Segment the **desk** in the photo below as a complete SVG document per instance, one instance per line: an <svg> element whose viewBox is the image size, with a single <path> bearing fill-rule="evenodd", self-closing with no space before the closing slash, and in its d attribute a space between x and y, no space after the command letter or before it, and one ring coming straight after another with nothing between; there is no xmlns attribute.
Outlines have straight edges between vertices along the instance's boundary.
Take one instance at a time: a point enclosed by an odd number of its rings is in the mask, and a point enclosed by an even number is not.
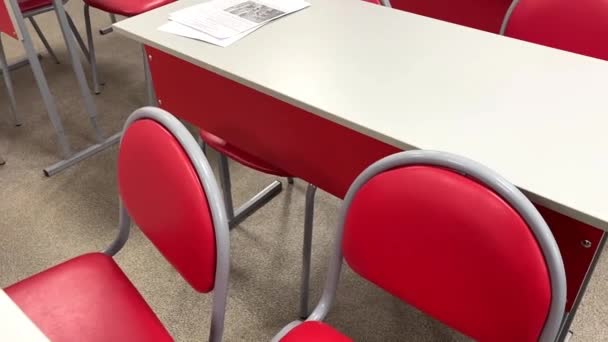
<svg viewBox="0 0 608 342"><path fill-rule="evenodd" d="M1 288L0 290L0 340L5 341L49 342L49 340L38 328L8 296Z"/></svg>
<svg viewBox="0 0 608 342"><path fill-rule="evenodd" d="M538 206L554 232L564 259L568 281L568 311L574 314L604 241L604 230L608 230L608 181L608 159L600 157L608 150L608 140L603 137L608 123L606 112L605 81L608 77L608 62L593 59L354 0L311 0L312 7L266 26L228 48L221 48L158 31L170 12L201 2L197 0L183 0L114 25L117 31L146 45L153 79L159 105L177 116L220 136L236 146L339 197L343 196L356 175L379 158L404 149L421 148L447 151L466 156L487 165L513 182Z"/></svg>

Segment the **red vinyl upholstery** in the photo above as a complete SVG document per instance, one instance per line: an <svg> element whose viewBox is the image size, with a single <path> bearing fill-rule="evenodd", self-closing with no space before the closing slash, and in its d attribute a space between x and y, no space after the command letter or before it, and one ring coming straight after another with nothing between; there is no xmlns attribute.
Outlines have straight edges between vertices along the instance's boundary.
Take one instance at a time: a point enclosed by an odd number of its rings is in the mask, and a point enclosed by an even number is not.
<svg viewBox="0 0 608 342"><path fill-rule="evenodd" d="M174 0L85 0L84 2L90 6L104 11L129 17L143 13L165 5L174 2Z"/></svg>
<svg viewBox="0 0 608 342"><path fill-rule="evenodd" d="M348 342L352 341L350 338L344 335L332 327L322 322L316 321L307 321L300 324L288 332L281 340L281 342Z"/></svg>
<svg viewBox="0 0 608 342"><path fill-rule="evenodd" d="M134 342L173 341L170 336L149 306L110 256L100 253L90 253L70 260L28 278L5 289L8 295L42 331L51 341L58 342L85 341L89 342L126 341Z"/></svg>
<svg viewBox="0 0 608 342"><path fill-rule="evenodd" d="M551 291L549 276L541 250L529 228L520 216L501 198L484 186L464 176L448 170L429 166L409 166L386 171L374 177L361 187L350 206L345 223L343 242L343 252L346 261L355 272L402 300L478 341L536 341L544 325L550 305Z"/></svg>
<svg viewBox="0 0 608 342"><path fill-rule="evenodd" d="M509 19L505 34L507 36L601 59L608 60L608 46L605 39L608 35L608 1L604 0L521 0L516 7Z"/></svg>
<svg viewBox="0 0 608 342"><path fill-rule="evenodd" d="M19 6L21 10L23 13L31 11L39 8L46 7L52 5L52 0L18 0Z"/></svg>
<svg viewBox="0 0 608 342"><path fill-rule="evenodd" d="M9 13L9 8L7 7L8 3L3 0L0 4L0 31L16 39L18 38L17 34Z"/></svg>
<svg viewBox="0 0 608 342"><path fill-rule="evenodd" d="M213 289L215 277L216 257L216 249L214 227L206 196L196 172L189 158L177 140L164 127L152 120L145 119L134 122L127 130L122 139L118 161L118 175L119 191L124 204L134 221L157 248L190 284L197 291L208 292Z"/></svg>
<svg viewBox="0 0 608 342"><path fill-rule="evenodd" d="M498 33L507 10L513 0L409 0L390 0L393 8L445 21L494 33Z"/></svg>
<svg viewBox="0 0 608 342"><path fill-rule="evenodd" d="M268 174L275 175L281 177L290 177L290 175L286 172L274 167L271 165L248 153L241 150L209 132L202 129L200 131L200 136L205 143L217 151L246 166L255 170Z"/></svg>

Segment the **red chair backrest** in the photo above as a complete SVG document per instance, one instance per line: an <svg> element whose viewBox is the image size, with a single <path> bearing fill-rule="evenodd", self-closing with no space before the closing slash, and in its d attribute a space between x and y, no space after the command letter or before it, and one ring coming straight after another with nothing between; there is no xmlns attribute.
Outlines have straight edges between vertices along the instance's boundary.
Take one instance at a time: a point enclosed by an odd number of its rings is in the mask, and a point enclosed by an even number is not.
<svg viewBox="0 0 608 342"><path fill-rule="evenodd" d="M118 161L118 179L120 196L127 210L137 225L165 257L189 283L193 288L200 292L208 292L213 289L216 269L216 245L214 225L207 198L198 175L190 159L179 142L165 127L151 119L142 119L134 122L125 130L121 143Z"/></svg>
<svg viewBox="0 0 608 342"><path fill-rule="evenodd" d="M506 36L601 59L608 60L608 45L607 41L608 33L608 0L520 0L514 9L508 21L505 32Z"/></svg>
<svg viewBox="0 0 608 342"><path fill-rule="evenodd" d="M18 40L18 31L16 28L12 18L11 17L11 10L8 6L8 2L4 0L0 0L0 32L8 35Z"/></svg>
<svg viewBox="0 0 608 342"><path fill-rule="evenodd" d="M355 195L346 215L342 247L345 260L355 272L397 297L478 341L537 341L544 326L551 302L551 286L549 273L541 250L532 232L518 213L498 195L483 185L461 174L440 167L415 165L400 167L379 173L364 184Z"/></svg>
<svg viewBox="0 0 608 342"><path fill-rule="evenodd" d="M392 7L398 9L437 19L494 33L498 33L505 14L512 1L513 0L406 0L391 0Z"/></svg>

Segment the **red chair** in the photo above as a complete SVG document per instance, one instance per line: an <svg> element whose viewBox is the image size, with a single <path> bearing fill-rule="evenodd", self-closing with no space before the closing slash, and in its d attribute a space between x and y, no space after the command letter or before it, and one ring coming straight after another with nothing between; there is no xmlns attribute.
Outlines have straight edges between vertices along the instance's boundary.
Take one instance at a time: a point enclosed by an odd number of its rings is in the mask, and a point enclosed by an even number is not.
<svg viewBox="0 0 608 342"><path fill-rule="evenodd" d="M608 34L608 2L604 0L579 0L575 1L561 0L516 0L511 7L509 13L505 19L501 32L506 36L572 52L601 59L608 60L608 44L604 41Z"/></svg>
<svg viewBox="0 0 608 342"><path fill-rule="evenodd" d="M437 19L457 24L482 30L498 34L506 12L513 0L427 0L423 1L417 0L390 0L390 3L393 8Z"/></svg>
<svg viewBox="0 0 608 342"><path fill-rule="evenodd" d="M293 185L293 179L290 174L244 151L207 131L200 129L199 134L202 150L206 151L207 145L219 153L219 175L230 228L237 225L279 193L282 188L282 183L276 180L235 210L233 204L229 164L229 158L243 165L263 173L287 178L289 183ZM305 318L309 315L308 302L312 240L314 213L314 200L317 187L308 183L306 194L302 271L300 297L300 317Z"/></svg>
<svg viewBox="0 0 608 342"><path fill-rule="evenodd" d="M163 255L195 290L206 293L213 291L213 307L211 322L210 341L220 341L222 336L229 270L229 230L221 195L210 167L194 138L176 118L158 108L145 107L134 112L126 122L118 159L118 180L121 203L119 235L105 251L86 254L67 261L12 285L4 290L51 341L172 341L170 335L140 294L112 258L127 241L131 217Z"/></svg>
<svg viewBox="0 0 608 342"><path fill-rule="evenodd" d="M115 15L120 15L130 17L138 15L173 2L176 0L85 0L84 13L85 23L87 36L89 55L89 61L91 65L92 80L93 84L93 89L96 94L100 93L100 83L98 75L95 52L90 16L90 7L92 7L110 13L112 22L115 22ZM149 104L153 105L153 96L151 93L151 88L147 83L148 89ZM144 63L146 78L148 75L148 70L147 59L144 52ZM104 34L111 31L111 29L101 32Z"/></svg>
<svg viewBox="0 0 608 342"><path fill-rule="evenodd" d="M548 226L532 204L518 189L492 171L470 160L446 153L427 151L408 151L389 156L373 164L358 177L348 191L341 211L336 242L336 252L330 263L326 285L320 302L305 322L294 322L283 329L273 341L348 341L347 337L323 322L334 299L343 258L356 273L403 301L408 303L477 341L555 341L564 317L566 298L566 284L564 267L558 247Z"/></svg>
<svg viewBox="0 0 608 342"><path fill-rule="evenodd" d="M0 32L6 33L8 37L19 38L16 26L12 21L16 21L28 19L48 53L57 64L59 61L35 19L35 16L56 10L52 0L19 0L15 3L21 17L17 18L15 14L9 14L11 8L13 4L8 2L0 7ZM7 91L7 96L9 100L10 109L16 126L21 126L21 121L18 114L12 81L10 74L10 68L7 63L1 37L0 38L0 71L2 72ZM79 45L84 55L88 57L88 52L80 35L71 17L66 10L66 24L59 20L60 25L66 25L70 29ZM25 46L26 50L34 50L31 40L28 33L27 38L20 39Z"/></svg>

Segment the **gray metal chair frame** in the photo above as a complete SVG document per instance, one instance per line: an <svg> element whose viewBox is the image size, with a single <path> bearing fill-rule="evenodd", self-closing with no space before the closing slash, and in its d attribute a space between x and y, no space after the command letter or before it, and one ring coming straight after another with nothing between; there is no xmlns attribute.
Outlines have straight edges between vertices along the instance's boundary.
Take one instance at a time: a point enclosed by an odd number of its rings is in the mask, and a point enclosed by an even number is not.
<svg viewBox="0 0 608 342"><path fill-rule="evenodd" d="M143 107L133 112L126 121L123 132L127 130L131 124L138 120L145 119L153 120L165 127L178 141L188 156L197 173L207 198L211 213L214 227L217 253L216 258L216 271L213 292L213 300L209 341L218 342L222 339L226 306L230 266L229 253L230 243L228 221L221 193L211 168L205 156L194 138L182 123L169 113L161 109L153 107ZM118 234L115 240L102 252L111 256L115 255L127 242L131 225L131 219L128 212L121 201Z"/></svg>
<svg viewBox="0 0 608 342"><path fill-rule="evenodd" d="M230 180L230 166L228 157L218 151L219 156L219 176L227 212L230 229L233 228L281 192L283 186L280 181L275 180L235 210L232 199L232 184ZM309 313L308 304L309 300L308 295L310 287L310 263L312 251L312 237L314 218L315 194L317 191L317 187L309 183L306 189L306 199L304 215L304 238L302 246L302 270L300 284L300 318L305 319ZM203 152L206 153L207 147L199 135L199 143ZM293 178L287 177L288 184L293 184Z"/></svg>
<svg viewBox="0 0 608 342"><path fill-rule="evenodd" d="M87 84L82 65L75 47L74 40L78 41L86 58L89 54L72 21L65 11L62 0L52 0L54 5L26 13L22 13L17 0L7 0L9 13L11 12L16 32L25 49L28 61L31 67L51 122L56 132L59 149L63 159L43 170L46 175L51 176L111 146L119 141L120 132L104 139L102 132L97 123L97 110ZM30 35L25 23L26 16L32 21L34 28L38 33L37 24L32 19L33 15L50 11L55 11L67 49L71 59L71 63L85 104L85 108L96 139L96 143L78 152L73 152L66 135L57 108L41 66ZM6 82L11 104L11 109L14 114L16 123L20 122L17 114L12 83L9 76L9 71L0 37L0 65ZM42 37L43 43L47 40Z"/></svg>
<svg viewBox="0 0 608 342"><path fill-rule="evenodd" d="M88 55L88 59L91 69L93 90L95 94L101 94L101 87L104 83L100 79L97 67L94 42L90 17L90 6L85 3L84 6L84 13L87 41L89 54ZM152 106L156 106L157 102L152 83L152 80L150 72L148 59L152 58L146 54L143 44L142 49L144 65L144 73L148 105ZM112 26L99 30L100 35L105 35L113 32ZM115 14L108 12L112 24L116 23L117 19Z"/></svg>
<svg viewBox="0 0 608 342"><path fill-rule="evenodd" d="M515 209L530 228L538 243L547 264L550 280L552 293L549 311L545 325L539 339L542 342L549 342L556 341L564 319L566 299L566 277L562 258L557 244L547 224L531 202L513 185L495 172L484 166L467 158L443 152L417 150L398 153L384 158L373 164L358 176L348 191L340 212L339 221L333 256L330 260L325 287L321 298L318 304L306 321L322 321L326 317L331 306L334 301L343 261L342 248L342 241L345 221L350 205L359 189L373 177L385 171L398 167L417 165L427 165L447 168L466 175L476 180L498 194L511 206ZM292 329L303 322L297 321L287 324L272 340L277 342Z"/></svg>
<svg viewBox="0 0 608 342"><path fill-rule="evenodd" d="M282 182L275 180L235 210L232 197L232 190L228 157L218 151L219 157L219 175L221 187L230 227L232 229L241 222L281 192L282 188ZM302 255L302 262L300 292L300 299L299 314L302 319L306 318L309 314L309 294L313 228L314 216L314 203L317 187L309 183L306 190L304 232ZM199 143L203 152L206 153L207 146L199 135ZM294 179L288 176L288 183L293 185Z"/></svg>

